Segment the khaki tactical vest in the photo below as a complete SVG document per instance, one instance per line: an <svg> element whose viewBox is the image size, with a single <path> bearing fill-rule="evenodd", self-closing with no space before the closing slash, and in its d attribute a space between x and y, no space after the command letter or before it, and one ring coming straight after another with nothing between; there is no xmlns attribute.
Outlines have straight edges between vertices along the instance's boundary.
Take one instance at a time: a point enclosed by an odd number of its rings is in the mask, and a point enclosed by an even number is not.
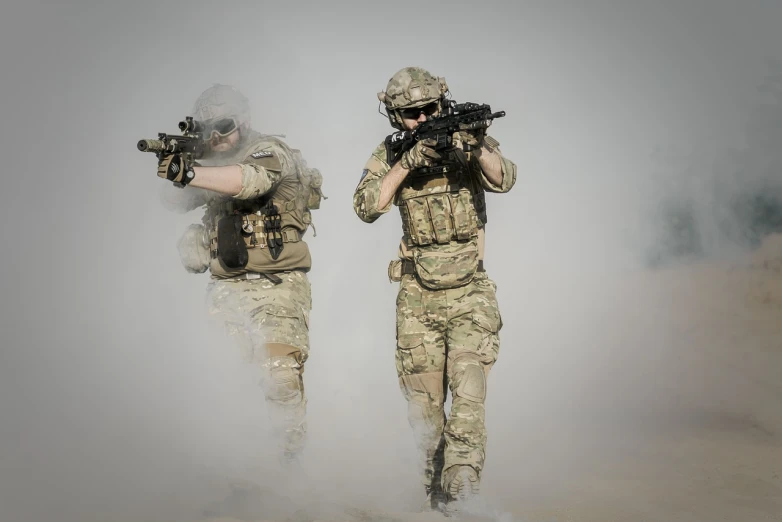
<svg viewBox="0 0 782 522"><path fill-rule="evenodd" d="M312 265L308 247L302 238L312 223L311 209L319 209L322 197L322 176L318 170L308 167L299 150L291 148L281 140L273 136L259 135L251 144L240 153L241 157L250 159L250 154L256 151L267 151L272 154L252 160L255 164L272 171L282 172L283 176L272 191L258 198L246 200L227 197L215 198L208 203L203 222L208 234L212 276L220 278L231 277L246 272L272 273L281 271L297 269L308 271ZM226 263L227 250L233 246L243 251L242 244L232 244L220 235L230 230L231 240L241 241L246 249L246 263Z"/></svg>
<svg viewBox="0 0 782 522"><path fill-rule="evenodd" d="M478 266L479 256L479 237L487 220L484 190L471 172L470 158L459 148L445 154L445 173L424 174L412 170L395 195L395 203L400 209L403 229L402 250L413 258L416 273L423 284L433 290L460 286L471 281Z"/></svg>

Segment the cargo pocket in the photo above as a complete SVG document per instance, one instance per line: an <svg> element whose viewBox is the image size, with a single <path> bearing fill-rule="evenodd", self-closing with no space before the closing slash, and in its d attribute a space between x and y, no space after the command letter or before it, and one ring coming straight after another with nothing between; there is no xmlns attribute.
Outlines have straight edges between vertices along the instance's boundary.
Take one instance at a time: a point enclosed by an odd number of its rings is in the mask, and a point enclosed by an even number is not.
<svg viewBox="0 0 782 522"><path fill-rule="evenodd" d="M499 317L499 313L486 313L482 311L472 311L471 318L474 324L489 332L494 334L498 333L501 327L501 318Z"/></svg>
<svg viewBox="0 0 782 522"><path fill-rule="evenodd" d="M259 325L262 337L262 342L287 344L300 349L306 358L309 348L307 323L308 319L303 312L294 308L271 304L267 304L253 311L253 323Z"/></svg>
<svg viewBox="0 0 782 522"><path fill-rule="evenodd" d="M424 298L421 287L413 276L408 273L402 276L396 300L396 309L397 337L405 335L411 335L415 332L419 332L426 329L421 325L421 320L425 313Z"/></svg>
<svg viewBox="0 0 782 522"><path fill-rule="evenodd" d="M397 340L396 361L397 371L399 376L408 375L426 372L428 367L428 360L422 334L408 334L399 336Z"/></svg>
<svg viewBox="0 0 782 522"><path fill-rule="evenodd" d="M480 334L480 342L477 351L480 358L483 362L492 363L497 359L499 352L499 338L498 333L502 326L502 321L498 310L489 310L491 311L477 310L473 311L471 315L471 319L477 330Z"/></svg>

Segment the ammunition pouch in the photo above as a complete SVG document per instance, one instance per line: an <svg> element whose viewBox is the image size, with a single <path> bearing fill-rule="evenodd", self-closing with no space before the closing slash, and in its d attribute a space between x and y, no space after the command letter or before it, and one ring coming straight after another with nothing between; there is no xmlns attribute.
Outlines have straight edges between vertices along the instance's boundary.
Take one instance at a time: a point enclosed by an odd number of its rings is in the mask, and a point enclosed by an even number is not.
<svg viewBox="0 0 782 522"><path fill-rule="evenodd" d="M454 241L466 241L476 236L478 229L482 223L477 211L477 198L467 190L461 190L455 193L445 192L407 198L400 203L403 232L410 244L419 246L438 245L444 245ZM437 182L447 182L446 178L440 178Z"/></svg>

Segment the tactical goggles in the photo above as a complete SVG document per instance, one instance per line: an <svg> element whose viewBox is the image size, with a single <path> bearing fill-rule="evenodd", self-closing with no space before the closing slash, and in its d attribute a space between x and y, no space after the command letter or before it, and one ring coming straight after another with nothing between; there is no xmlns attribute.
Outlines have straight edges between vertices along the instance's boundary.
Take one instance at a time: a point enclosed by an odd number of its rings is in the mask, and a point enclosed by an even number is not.
<svg viewBox="0 0 782 522"><path fill-rule="evenodd" d="M227 136L233 132L238 128L238 122L233 118L224 118L217 120L204 123L204 135L207 139L216 138L222 138Z"/></svg>
<svg viewBox="0 0 782 522"><path fill-rule="evenodd" d="M425 114L427 117L435 114L439 109L439 101L435 101L421 107L408 108L402 109L400 111L401 116L406 119L412 119L417 120L420 116L421 113Z"/></svg>

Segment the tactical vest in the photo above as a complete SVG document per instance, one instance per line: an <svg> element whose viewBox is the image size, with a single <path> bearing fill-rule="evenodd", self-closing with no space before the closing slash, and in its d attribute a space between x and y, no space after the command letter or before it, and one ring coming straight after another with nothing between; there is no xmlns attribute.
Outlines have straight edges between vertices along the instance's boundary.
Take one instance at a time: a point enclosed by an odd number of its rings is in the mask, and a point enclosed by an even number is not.
<svg viewBox="0 0 782 522"><path fill-rule="evenodd" d="M445 173L430 175L419 175L413 170L397 192L395 202L401 213L404 240L409 247L437 244L447 244L453 241L465 241L475 237L486 222L485 194L483 189L470 173L466 156L460 151L451 152L452 162Z"/></svg>
<svg viewBox="0 0 782 522"><path fill-rule="evenodd" d="M423 284L432 289L449 288L465 284L471 280L478 266L478 240L479 232L487 221L484 190L471 172L466 155L460 150L454 150L446 157L446 172L429 175L411 172L397 191L395 202L401 213L404 244L412 253L416 273Z"/></svg>
<svg viewBox="0 0 782 522"><path fill-rule="evenodd" d="M287 154L282 167L293 169L300 184L294 194L284 198L275 190L259 198L251 200L241 200L227 197L214 200L208 204L203 220L205 226L209 233L209 249L213 260L219 259L222 267L228 271L244 269L253 256L260 259L261 269L278 271L299 268L309 269L309 252L306 252L306 267L301 267L303 255L285 256L285 245L300 242L307 229L312 223L311 209L320 208L320 200L325 197L322 192L322 176L318 170L307 166L299 150L291 148L281 140L271 136L258 136L267 142L272 142ZM265 249L270 258L252 255L252 249ZM240 153L245 157L258 142L257 138L249 148Z"/></svg>

